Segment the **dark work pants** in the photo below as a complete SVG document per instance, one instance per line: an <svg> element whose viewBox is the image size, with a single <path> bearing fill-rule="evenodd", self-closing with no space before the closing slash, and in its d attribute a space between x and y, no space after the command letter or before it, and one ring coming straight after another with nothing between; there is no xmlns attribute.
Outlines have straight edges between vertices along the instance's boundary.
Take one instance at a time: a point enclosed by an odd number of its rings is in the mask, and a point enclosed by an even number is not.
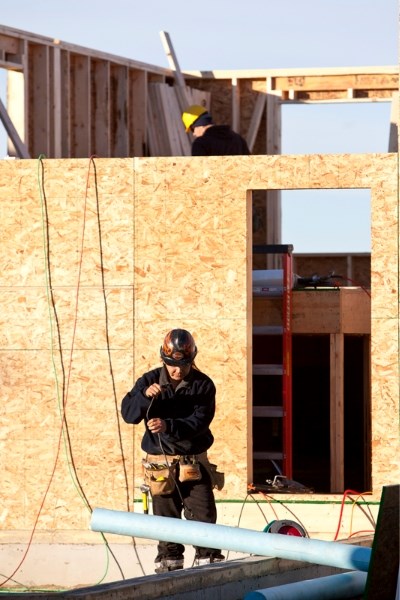
<svg viewBox="0 0 400 600"><path fill-rule="evenodd" d="M179 470L176 479L176 485L173 493L166 495L152 496L152 507L154 515L175 518L182 518L182 510L185 519L209 523L216 523L217 514L214 496L210 477L203 465L200 465L202 477L200 480L183 482L178 481ZM183 558L185 548L182 544L171 542L160 541L158 545L158 554L155 560L157 562L164 558L175 559L179 559ZM212 557L220 555L220 550L212 548L207 548L194 546L196 553L196 558Z"/></svg>

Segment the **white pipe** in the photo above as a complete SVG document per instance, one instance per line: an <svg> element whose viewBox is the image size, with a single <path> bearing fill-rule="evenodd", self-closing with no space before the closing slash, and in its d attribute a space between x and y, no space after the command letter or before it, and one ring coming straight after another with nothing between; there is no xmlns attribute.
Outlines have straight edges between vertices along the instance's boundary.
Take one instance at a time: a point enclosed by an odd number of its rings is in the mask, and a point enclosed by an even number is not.
<svg viewBox="0 0 400 600"><path fill-rule="evenodd" d="M280 534L274 534L226 526L166 517L97 508L92 513L90 526L93 531L97 531L163 541L167 541L204 547L224 549L263 556L276 557L353 570L368 571L371 553L370 548L336 542L330 542Z"/></svg>
<svg viewBox="0 0 400 600"><path fill-rule="evenodd" d="M363 594L366 584L367 574L359 571L352 571L354 572L345 573L301 581L284 585L250 592L244 598L244 600L336 600L349 599Z"/></svg>

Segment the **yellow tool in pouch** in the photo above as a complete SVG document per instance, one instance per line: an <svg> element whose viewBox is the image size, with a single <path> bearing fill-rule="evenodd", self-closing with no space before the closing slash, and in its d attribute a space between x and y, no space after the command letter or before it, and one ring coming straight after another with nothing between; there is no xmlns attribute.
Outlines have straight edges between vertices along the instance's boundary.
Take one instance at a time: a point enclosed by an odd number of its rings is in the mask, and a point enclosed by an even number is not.
<svg viewBox="0 0 400 600"><path fill-rule="evenodd" d="M176 467L176 463L174 462L170 464L162 463L150 463L143 459L142 464L145 483L150 487L150 492L152 496L161 495L166 495L172 493L175 487Z"/></svg>

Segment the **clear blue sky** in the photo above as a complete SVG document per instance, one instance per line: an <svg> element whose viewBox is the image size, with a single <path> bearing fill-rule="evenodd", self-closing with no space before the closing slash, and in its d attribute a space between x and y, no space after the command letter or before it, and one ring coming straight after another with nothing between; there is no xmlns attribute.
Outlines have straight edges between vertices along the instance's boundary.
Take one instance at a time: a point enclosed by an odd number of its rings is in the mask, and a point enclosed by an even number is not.
<svg viewBox="0 0 400 600"><path fill-rule="evenodd" d="M398 64L398 0L257 0L203 0L197 3L178 0L95 0L2 0L0 24L159 66L169 67L160 39L160 30L169 33L182 70L306 68L327 67L393 66ZM327 251L362 252L370 250L369 227L369 196L368 192L320 192L285 192L283 202L283 242L293 243L295 252ZM388 103L348 105L321 105L310 107L283 107L283 153L386 152L388 147L390 108ZM5 103L4 90L0 87L0 95ZM346 219L341 209L346 203Z"/></svg>

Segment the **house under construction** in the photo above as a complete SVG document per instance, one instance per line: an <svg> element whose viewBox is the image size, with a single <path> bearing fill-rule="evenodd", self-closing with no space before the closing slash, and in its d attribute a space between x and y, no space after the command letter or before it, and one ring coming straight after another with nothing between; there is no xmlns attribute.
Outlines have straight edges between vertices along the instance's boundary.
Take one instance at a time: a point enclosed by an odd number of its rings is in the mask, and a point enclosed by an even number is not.
<svg viewBox="0 0 400 600"><path fill-rule="evenodd" d="M9 158L0 161L0 185L2 225L1 328L3 504L0 551L6 584L73 586L95 583L103 574L104 563L99 554L105 539L89 530L90 511L96 507L141 512L141 425L134 428L121 422L119 403L139 375L158 364L157 348L166 331L179 325L192 331L200 351L195 362L211 376L217 386L217 411L212 428L215 439L209 458L224 474L225 486L217 491L218 523L262 530L267 520L292 519L303 524L310 537L329 540L350 538L354 533L372 533L383 487L399 481L399 157L398 153L399 67L208 72L181 72L167 34L164 38L171 68L156 67L6 27L0 26L0 67L8 73L7 104L0 104L0 116L9 136ZM370 189L372 254L299 255L281 239L281 191L291 189ZM280 129L282 104L326 102L392 102L388 154L282 155ZM181 124L180 111L189 102L209 107L217 122L228 123L245 137L252 152L251 156L190 157L190 141ZM125 577L145 575L131 539L112 535L113 551L120 557L133 547ZM50 552L65 567L40 563L44 552ZM115 563L111 563L105 581L121 578Z"/></svg>

